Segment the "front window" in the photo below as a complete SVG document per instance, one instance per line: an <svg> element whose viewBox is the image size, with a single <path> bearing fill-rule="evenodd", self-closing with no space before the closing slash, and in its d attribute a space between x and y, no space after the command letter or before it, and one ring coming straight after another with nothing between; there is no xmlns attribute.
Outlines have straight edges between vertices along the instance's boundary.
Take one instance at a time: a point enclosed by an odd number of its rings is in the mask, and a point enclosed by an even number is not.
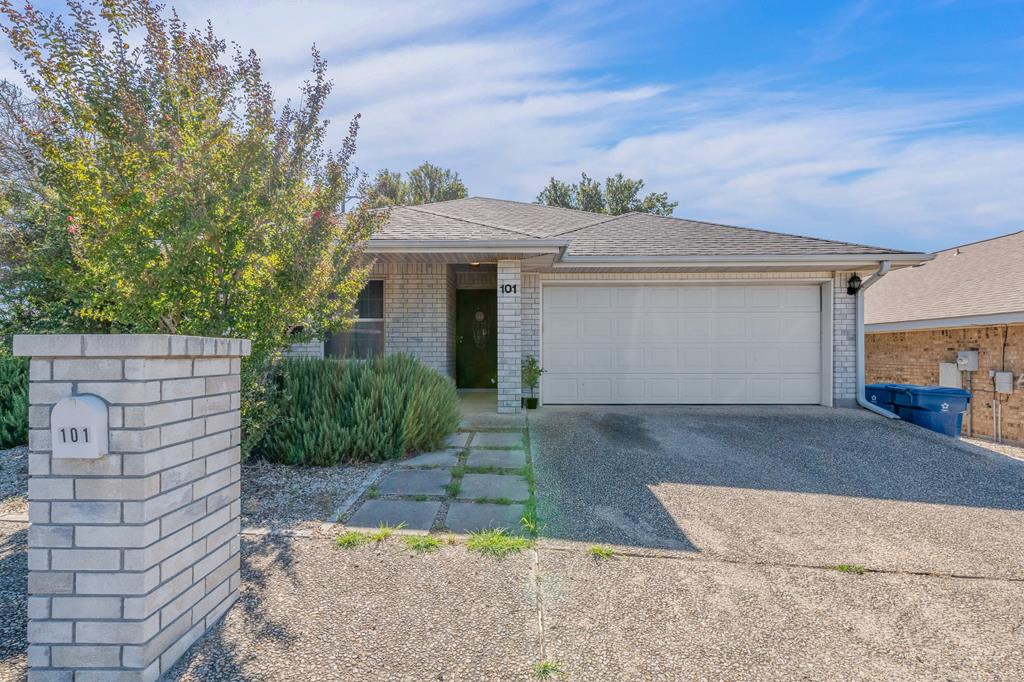
<svg viewBox="0 0 1024 682"><path fill-rule="evenodd" d="M325 341L325 353L326 357L351 358L366 358L384 354L384 280L370 280L361 292L355 304L357 319L350 329L329 334Z"/></svg>

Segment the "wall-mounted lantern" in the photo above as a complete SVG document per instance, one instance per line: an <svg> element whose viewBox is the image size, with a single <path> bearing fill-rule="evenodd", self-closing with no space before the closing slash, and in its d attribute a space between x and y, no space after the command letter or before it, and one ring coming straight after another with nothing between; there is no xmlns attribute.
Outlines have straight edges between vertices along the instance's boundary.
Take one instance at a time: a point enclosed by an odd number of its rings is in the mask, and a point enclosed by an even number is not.
<svg viewBox="0 0 1024 682"><path fill-rule="evenodd" d="M858 275L854 274L848 279L847 293L852 296L857 294L857 292L861 289L862 285L862 280Z"/></svg>

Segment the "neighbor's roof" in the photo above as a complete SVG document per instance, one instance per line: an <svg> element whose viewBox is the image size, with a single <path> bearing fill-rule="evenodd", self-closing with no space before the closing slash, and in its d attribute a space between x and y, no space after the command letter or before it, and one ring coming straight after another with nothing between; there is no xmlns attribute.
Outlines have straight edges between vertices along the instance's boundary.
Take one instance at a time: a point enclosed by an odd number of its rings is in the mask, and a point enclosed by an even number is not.
<svg viewBox="0 0 1024 682"><path fill-rule="evenodd" d="M640 213L629 213L616 216L489 198L474 197L417 206L394 207L384 227L372 237L376 240L504 240L564 239L567 243L566 256L589 257L786 256L904 254L908 252L844 242Z"/></svg>
<svg viewBox="0 0 1024 682"><path fill-rule="evenodd" d="M918 266L891 272L866 290L865 323L875 325L938 320L943 322L937 326L958 326L958 322L948 318L962 318L970 324L970 318L1024 313L1024 230L1004 236L951 248L937 253L934 259ZM923 328L929 325L916 325Z"/></svg>

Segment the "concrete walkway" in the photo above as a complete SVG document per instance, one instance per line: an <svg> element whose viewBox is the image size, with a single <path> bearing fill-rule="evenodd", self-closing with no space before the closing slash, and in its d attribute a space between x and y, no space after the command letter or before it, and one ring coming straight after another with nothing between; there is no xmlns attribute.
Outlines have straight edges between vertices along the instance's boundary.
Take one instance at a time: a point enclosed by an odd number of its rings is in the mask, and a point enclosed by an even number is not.
<svg viewBox="0 0 1024 682"><path fill-rule="evenodd" d="M531 497L527 474L531 466L528 450L528 435L524 427L513 430L465 430L452 435L444 450L419 455L402 461L366 491L339 519L350 529L373 529L382 525L399 526L408 531L446 531L466 533L495 528L516 532L521 530L520 520Z"/></svg>

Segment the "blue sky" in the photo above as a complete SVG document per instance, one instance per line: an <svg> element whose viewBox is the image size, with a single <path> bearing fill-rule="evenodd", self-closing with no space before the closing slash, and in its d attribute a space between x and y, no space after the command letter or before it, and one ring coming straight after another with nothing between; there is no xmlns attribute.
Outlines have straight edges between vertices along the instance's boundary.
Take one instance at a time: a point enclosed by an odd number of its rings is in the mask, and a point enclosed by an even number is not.
<svg viewBox="0 0 1024 682"><path fill-rule="evenodd" d="M1024 228L1024 2L950 0L822 2L779 1L577 2L553 3L484 0L404 1L396 2L174 2L192 24L211 18L218 33L258 50L280 97L292 96L308 68L310 45L315 42L326 55L336 87L328 109L340 139L353 112L364 114L357 161L364 168L408 169L425 159L459 170L472 194L531 201L549 177L576 178L581 170L597 178L622 170L679 201L679 216L904 248L931 250Z"/></svg>

